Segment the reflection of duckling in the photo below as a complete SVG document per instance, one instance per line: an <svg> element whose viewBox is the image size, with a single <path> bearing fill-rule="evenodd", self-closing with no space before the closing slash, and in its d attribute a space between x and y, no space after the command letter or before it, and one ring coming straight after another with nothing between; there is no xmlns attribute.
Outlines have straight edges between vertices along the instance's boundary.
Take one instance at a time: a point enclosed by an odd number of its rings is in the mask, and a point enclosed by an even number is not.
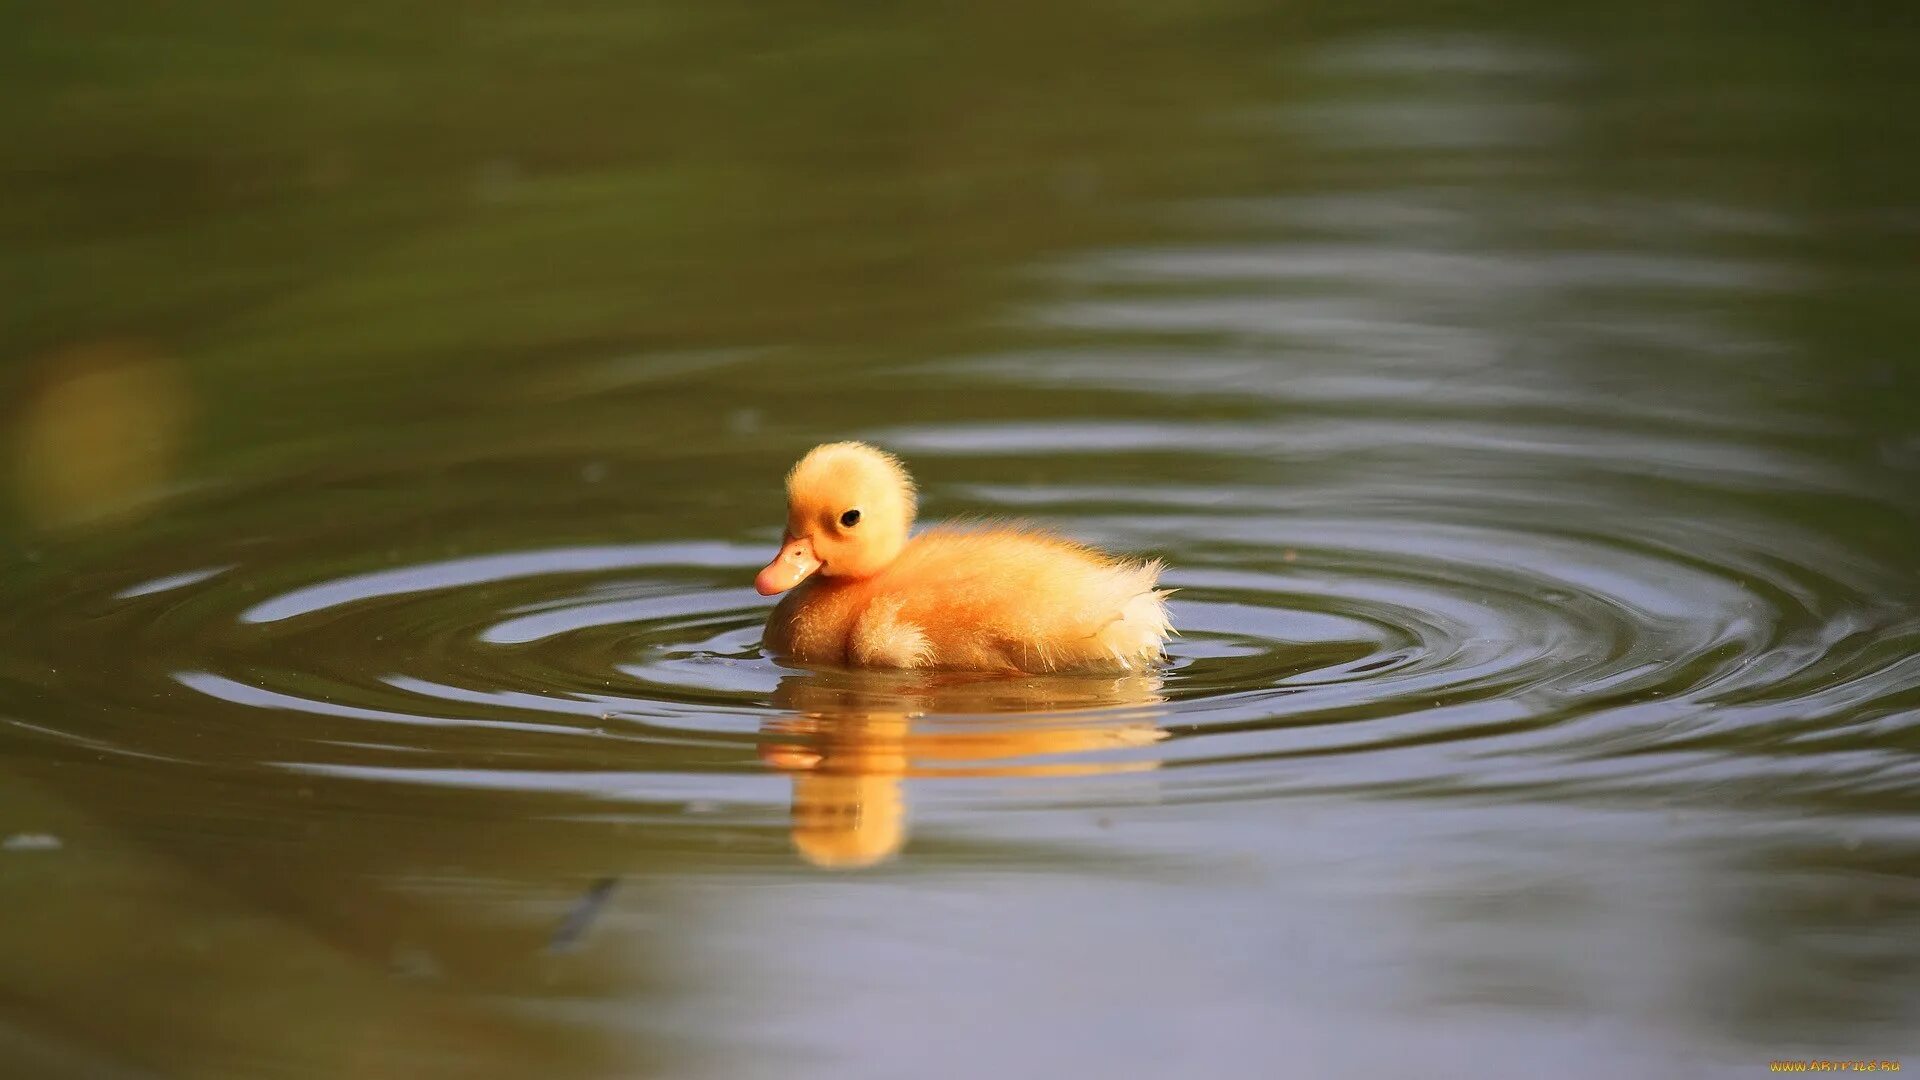
<svg viewBox="0 0 1920 1080"><path fill-rule="evenodd" d="M815 737L815 748L763 747L765 761L793 774L791 837L796 848L812 864L832 868L853 868L875 864L898 851L906 837L906 807L900 779L909 769L905 746L910 722L904 713L848 714L828 718L815 715L788 722L778 730Z"/></svg>
<svg viewBox="0 0 1920 1080"><path fill-rule="evenodd" d="M787 476L788 523L780 554L757 576L756 587L764 595L795 589L773 611L764 638L768 650L801 661L863 667L1027 672L1144 670L1159 660L1170 628L1162 591L1154 589L1161 564L1122 561L1051 534L1012 527L933 528L909 540L916 504L912 481L897 459L866 444L825 444L808 453Z"/></svg>
<svg viewBox="0 0 1920 1080"><path fill-rule="evenodd" d="M1148 745L1166 736L1150 719L1100 714L1061 724L1062 712L1035 718L1034 712L1155 705L1161 701L1158 679L1141 675L1116 678L1053 677L1021 680L987 676L870 676L845 672L795 675L782 680L775 701L800 715L768 722L767 734L803 737L807 742L766 742L761 747L762 759L793 776L792 840L804 858L821 867L854 868L877 864L898 852L907 838L907 814L903 778L930 776L1082 776L1156 769L1156 761L1052 762L1031 760L1055 755ZM915 730L914 716L966 714L969 720ZM1017 711L1026 715L994 724L988 714Z"/></svg>

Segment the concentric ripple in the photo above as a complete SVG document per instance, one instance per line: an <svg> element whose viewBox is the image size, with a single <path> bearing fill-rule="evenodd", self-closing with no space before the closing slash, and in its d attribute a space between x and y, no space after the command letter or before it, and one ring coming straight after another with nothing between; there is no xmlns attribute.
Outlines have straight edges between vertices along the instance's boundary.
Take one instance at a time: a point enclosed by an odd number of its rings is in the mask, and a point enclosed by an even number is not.
<svg viewBox="0 0 1920 1080"><path fill-rule="evenodd" d="M903 779L944 812L1324 793L1920 806L1920 586L1914 578L1914 456L1863 444L1823 410L1812 373L1741 301L1792 293L1803 275L1765 251L1792 227L1763 216L1696 215L1685 206L1516 192L1489 233L1487 205L1442 184L1319 198L1282 196L1182 208L1178 244L1086 254L1033 274L1033 301L1009 320L1004 347L846 371L841 387L866 417L765 441L741 427L716 494L635 487L624 507L656 540L633 544L547 541L537 526L469 528L456 555L429 526L402 519L382 532L417 540L385 547L360 528L278 546L270 511L181 509L184 538L8 597L22 622L66 627L16 654L0 677L17 732L83 752L422 788L461 787L763 819L792 799L795 843L821 863L867 862L899 846ZM1179 636L1164 671L1150 678L1001 678L802 671L775 664L758 647L767 606L747 585L773 545L779 471L809 440L870 437L906 455L922 479L926 512L1027 517L1113 549L1165 558ZM476 519L553 496L507 462L460 504ZM418 479L378 467L336 489L366 493L338 515L392 514ZM617 536L619 523L559 517L551 536ZM1654 234L1662 244L1610 247L1600 237ZM595 485L605 465L568 466Z"/></svg>
<svg viewBox="0 0 1920 1080"><path fill-rule="evenodd" d="M1688 509L1630 513L1617 476L1653 467L1647 460L1607 461L1529 499L1466 475L1414 477L1321 457L1314 426L1275 421L1230 447L1158 448L1167 482L956 483L930 490L931 504L1035 516L1121 549L1167 554L1179 636L1158 679L995 678L798 671L772 662L758 648L767 603L745 586L765 544L704 542L552 547L416 562L260 590L246 561L174 569L148 581L99 577L100 598L72 598L155 663L94 694L170 720L134 727L81 720L39 732L105 750L191 763L210 735L230 762L237 744L268 767L302 775L697 806L763 806L769 774L818 768L839 749L842 774L1000 778L992 785L942 791L940 806L980 808L1008 800L1008 776L1036 784L1012 802L1100 800L1088 776L1134 774L1121 797L1136 798L1142 769L1162 801L1350 790L1436 794L1504 790L1623 796L1654 786L1663 796L1764 785L1772 797L1909 787L1920 668L1920 628L1885 567L1807 527L1756 516L1699 459L1673 493ZM1140 449L1124 438L1065 424L1050 446L947 425L883 433L909 455L993 478L1001 456L1126 464ZM1197 476L1233 466L1250 448L1294 471L1294 483L1201 485ZM1492 464L1519 475L1539 464L1503 447ZM1076 778L1049 796L1046 779Z"/></svg>

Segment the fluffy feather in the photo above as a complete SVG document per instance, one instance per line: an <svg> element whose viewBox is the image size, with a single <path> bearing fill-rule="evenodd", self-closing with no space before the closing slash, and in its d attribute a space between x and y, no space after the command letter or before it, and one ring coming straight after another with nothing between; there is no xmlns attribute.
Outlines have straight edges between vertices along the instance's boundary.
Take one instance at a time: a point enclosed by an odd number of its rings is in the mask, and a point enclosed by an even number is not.
<svg viewBox="0 0 1920 1080"><path fill-rule="evenodd" d="M1054 534L1009 523L933 527L907 540L914 504L911 481L897 460L864 444L838 443L815 449L789 475L788 543L764 577L796 551L818 566L773 610L764 643L774 653L805 662L877 667L1031 672L1118 671L1144 669L1162 659L1164 642L1171 629L1162 591L1155 588L1162 564L1119 559ZM840 528L841 517L854 508L861 512L857 525Z"/></svg>

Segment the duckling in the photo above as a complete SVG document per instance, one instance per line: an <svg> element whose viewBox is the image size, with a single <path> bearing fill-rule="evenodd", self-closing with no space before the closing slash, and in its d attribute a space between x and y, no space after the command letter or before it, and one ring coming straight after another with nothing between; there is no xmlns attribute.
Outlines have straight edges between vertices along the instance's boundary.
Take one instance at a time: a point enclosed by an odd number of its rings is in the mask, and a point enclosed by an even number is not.
<svg viewBox="0 0 1920 1080"><path fill-rule="evenodd" d="M780 552L755 578L762 596L788 592L769 617L763 645L774 654L794 661L856 667L1045 673L1144 671L1163 659L1165 638L1172 632L1163 590L1155 589L1162 563L1119 559L1051 533L1008 524L940 525L910 537L917 507L915 484L897 457L863 442L835 442L815 447L787 475L788 518Z"/></svg>

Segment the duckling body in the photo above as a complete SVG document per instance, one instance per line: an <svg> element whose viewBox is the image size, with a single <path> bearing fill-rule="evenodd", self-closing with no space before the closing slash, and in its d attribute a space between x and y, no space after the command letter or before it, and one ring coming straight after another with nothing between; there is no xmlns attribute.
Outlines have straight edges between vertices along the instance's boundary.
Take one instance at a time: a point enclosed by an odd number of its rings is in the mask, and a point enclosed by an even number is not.
<svg viewBox="0 0 1920 1080"><path fill-rule="evenodd" d="M1153 563L1124 563L1053 535L1004 527L936 527L911 540L892 564L872 577L851 580L812 575L783 599L768 622L764 643L772 651L795 660L861 667L1023 671L1128 670L1158 662L1169 626L1161 596L1153 587L1161 567Z"/></svg>
<svg viewBox="0 0 1920 1080"><path fill-rule="evenodd" d="M838 443L815 448L788 476L789 529L781 553L755 583L763 594L793 589L772 611L763 644L777 655L802 662L880 668L1029 672L1144 670L1160 660L1170 628L1162 591L1155 589L1160 563L1120 560L1050 533L1007 525L939 526L907 539L913 508L911 481L896 459L862 443Z"/></svg>

